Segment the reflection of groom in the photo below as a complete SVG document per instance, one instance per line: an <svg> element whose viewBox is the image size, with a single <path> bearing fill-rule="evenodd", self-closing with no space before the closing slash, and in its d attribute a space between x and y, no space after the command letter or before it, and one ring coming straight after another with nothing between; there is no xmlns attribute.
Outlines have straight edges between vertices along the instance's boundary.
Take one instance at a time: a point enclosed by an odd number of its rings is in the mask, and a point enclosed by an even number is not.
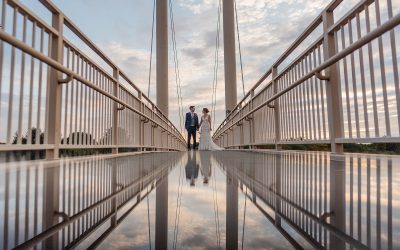
<svg viewBox="0 0 400 250"><path fill-rule="evenodd" d="M190 142L192 136L193 138L193 149L197 148L196 147L196 132L199 128L198 116L197 115L194 111L195 111L195 107L194 106L190 106L190 112L186 113L185 126L185 127L188 132L188 136L187 140L188 146L187 144L189 151L190 149Z"/></svg>
<svg viewBox="0 0 400 250"><path fill-rule="evenodd" d="M193 152L188 152L188 160L186 165L185 168L186 179L190 180L190 186L194 186L195 185L195 181L198 177L199 170L199 166L196 159L196 152L191 151Z"/></svg>

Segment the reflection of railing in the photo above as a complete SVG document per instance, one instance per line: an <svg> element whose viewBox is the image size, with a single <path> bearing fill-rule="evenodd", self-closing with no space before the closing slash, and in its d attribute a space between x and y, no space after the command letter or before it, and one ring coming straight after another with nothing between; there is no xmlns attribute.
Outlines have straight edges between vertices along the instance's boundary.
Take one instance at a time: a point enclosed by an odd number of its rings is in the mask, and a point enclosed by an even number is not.
<svg viewBox="0 0 400 250"><path fill-rule="evenodd" d="M2 5L0 39L0 117L2 124L0 135L0 151L37 150L47 150L47 158L58 158L59 149L112 149L117 153L119 148L149 148L183 150L185 145L182 135L168 119L114 63L53 4L47 0L40 0L41 4L50 14L52 19L50 24L43 20L17 0L4 0Z"/></svg>
<svg viewBox="0 0 400 250"><path fill-rule="evenodd" d="M248 189L248 197L278 228L288 240L299 242L303 239L316 248L332 248L332 244L340 243L360 249L366 248L375 249L391 249L398 245L393 237L396 233L394 229L397 219L393 213L399 198L393 195L392 190L396 190L396 182L392 183L393 165L399 164L399 158L386 156L347 154L343 156L338 156L327 153L316 153L274 152L262 154L231 152L225 152L224 155L215 155L216 159L229 175L238 179L242 190ZM292 233L285 234L294 230L301 238ZM339 246L332 249L344 249ZM236 154L231 157L225 154ZM242 159L240 164L236 159Z"/></svg>
<svg viewBox="0 0 400 250"><path fill-rule="evenodd" d="M344 143L363 142L400 142L400 97L399 76L397 59L400 48L395 36L395 29L400 23L400 14L394 15L391 1L387 1L385 8L380 8L379 1L362 0L335 23L334 16L342 0L333 0L326 8L307 28L262 77L221 124L214 134L214 138L221 146L230 147L255 146L273 144L278 148L283 144L330 143L334 152L342 152ZM380 21L382 16L388 16L388 20L384 22ZM383 38L389 38L387 43Z"/></svg>
<svg viewBox="0 0 400 250"><path fill-rule="evenodd" d="M2 170L5 181L0 186L5 192L4 198L1 202L6 207L1 221L4 221L4 235L0 235L3 249L15 248L19 249L29 249L35 246L42 246L47 249L66 248L74 248L83 243L85 239L109 223L112 230L126 215L126 211L134 208L168 173L168 169L176 163L178 155L160 153L155 157L149 154L134 156L125 155L117 156L92 157L54 162L23 163L13 166L3 166ZM91 239L89 244L98 244L96 240ZM137 197L137 203L132 207L133 201Z"/></svg>

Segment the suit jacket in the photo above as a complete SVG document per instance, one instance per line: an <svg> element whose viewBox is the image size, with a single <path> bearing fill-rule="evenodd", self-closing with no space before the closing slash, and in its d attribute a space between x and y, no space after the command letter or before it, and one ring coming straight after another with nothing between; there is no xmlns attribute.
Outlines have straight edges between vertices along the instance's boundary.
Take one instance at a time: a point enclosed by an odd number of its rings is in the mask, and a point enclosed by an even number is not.
<svg viewBox="0 0 400 250"><path fill-rule="evenodd" d="M187 112L189 113L186 113L185 124L185 128L188 130L191 126L191 122L192 118L191 116L191 112ZM194 113L194 122L196 130L198 127L199 129L199 126L198 117L196 113Z"/></svg>

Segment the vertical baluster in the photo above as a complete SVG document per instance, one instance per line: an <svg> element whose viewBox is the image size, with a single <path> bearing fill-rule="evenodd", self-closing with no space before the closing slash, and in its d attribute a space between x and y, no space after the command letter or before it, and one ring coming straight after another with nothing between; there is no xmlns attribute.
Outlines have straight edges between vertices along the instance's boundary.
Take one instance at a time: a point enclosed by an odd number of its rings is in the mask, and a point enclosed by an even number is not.
<svg viewBox="0 0 400 250"><path fill-rule="evenodd" d="M75 110L74 115L74 125L73 123L74 129L73 144L76 145L80 144L79 139L80 130L78 130L78 124L80 123L79 119L78 119L81 108L77 108L80 107L80 103L79 89L81 84L77 79L75 82L75 94L74 92L75 97L75 101L74 106ZM76 52L76 64L75 71L77 75L80 75L80 56L78 52Z"/></svg>
<svg viewBox="0 0 400 250"><path fill-rule="evenodd" d="M320 140L322 140L322 134L321 119L321 115L320 100L319 91L318 86L319 88L318 82L318 78L316 77L314 77L314 87L315 91L313 96L314 96L316 104L316 109L315 107L314 112L316 112L317 118L317 123L316 127L318 131L318 135L317 139ZM320 45L318 44L316 48L313 49L313 68L316 68L317 66L317 47L318 49Z"/></svg>
<svg viewBox="0 0 400 250"><path fill-rule="evenodd" d="M387 85L386 78L385 61L383 47L383 43L382 36L379 36L378 39L380 69L382 84L383 99L384 107L385 124L386 132L386 136L390 137L391 136L391 132L390 117L388 108ZM379 1L375 1L375 5L376 23L378 27L381 26L380 9L379 5Z"/></svg>
<svg viewBox="0 0 400 250"><path fill-rule="evenodd" d="M285 101L286 111L287 111L285 115L286 117L286 124L287 124L286 128L285 141L290 140L291 134L291 126L290 113L291 109L290 102L290 93L289 91L286 95ZM290 69L288 69L288 70L285 74L286 86L288 86L290 85L290 81L289 76Z"/></svg>
<svg viewBox="0 0 400 250"><path fill-rule="evenodd" d="M371 85L372 99L373 112L374 124L374 137L379 137L380 132L379 130L378 117L377 104L376 95L375 74L375 68L373 59L372 42L368 43L368 52L369 72ZM365 5L366 25L366 34L370 33L370 22L369 9L369 5Z"/></svg>
<svg viewBox="0 0 400 250"><path fill-rule="evenodd" d="M19 104L19 109L18 113L19 113L18 121L17 144L21 144L22 142L22 123L23 115L22 117L23 111L24 90L25 82L25 53L21 51L21 68L20 83ZM24 15L23 28L23 42L26 43L26 35L27 17L28 16Z"/></svg>
<svg viewBox="0 0 400 250"><path fill-rule="evenodd" d="M276 150L280 150L281 149L281 145L279 145L279 143L281 140L281 128L280 121L279 116L280 118L279 103L279 99L275 101L274 102L274 118L275 122L274 126L275 130L275 148ZM278 87L279 82L275 79L277 75L277 67L274 66L272 69L272 81L274 94L278 92Z"/></svg>
<svg viewBox="0 0 400 250"><path fill-rule="evenodd" d="M359 116L358 99L357 82L355 70L356 65L355 64L354 52L350 54L350 58L351 76L351 81L353 88L353 94L354 116L356 124L356 137L360 139L360 127ZM352 33L353 27L352 21L351 19L348 23L348 27L349 45L351 46L353 43L353 31Z"/></svg>
<svg viewBox="0 0 400 250"><path fill-rule="evenodd" d="M68 138L68 112L69 94L69 85L71 84L66 84L64 90L65 88L65 92L64 99L65 99L64 104L64 122L63 126L64 126L63 144L68 144L67 140ZM66 55L66 66L69 70L70 66L70 49L71 48L67 47Z"/></svg>
<svg viewBox="0 0 400 250"><path fill-rule="evenodd" d="M28 123L27 144L31 144L32 142L32 125L33 105L33 91L34 79L35 65L35 61L34 57L31 57L30 77L29 92L29 97L28 116ZM36 44L36 22L32 22L32 45L31 43L32 48L35 48Z"/></svg>
<svg viewBox="0 0 400 250"><path fill-rule="evenodd" d="M105 96L101 95L100 98L100 131L101 145L105 145L104 134L104 126L105 122L104 115L104 108ZM100 87L103 91L105 88L105 77L103 73L101 73L100 76Z"/></svg>
<svg viewBox="0 0 400 250"><path fill-rule="evenodd" d="M361 84L362 90L363 108L364 114L364 118L365 136L369 138L369 125L367 99L366 93L365 78L364 63L364 59L363 48L361 48L357 51L359 52L360 70ZM357 36L359 40L361 37L361 32L360 17L358 12L356 16Z"/></svg>
<svg viewBox="0 0 400 250"><path fill-rule="evenodd" d="M84 103L85 99L84 98L84 86L81 82L79 85L80 98L79 119L79 143L82 147L84 145L83 141L84 135L84 124L83 126L84 121L83 117L83 113L86 108L86 106ZM85 78L84 71L84 63L85 61L83 57L80 57L80 65L81 67L80 72L80 77L81 75L84 79Z"/></svg>
<svg viewBox="0 0 400 250"><path fill-rule="evenodd" d="M89 132L88 127L88 105L89 105L88 101L89 91L89 87L85 85L84 87L83 85L84 91L84 104L83 108L84 113L83 118L83 134L84 132L83 142L82 144L86 146L87 144L88 146L88 136ZM85 72L83 77L86 79L88 79L88 68L89 68L87 60L84 60L84 72Z"/></svg>
<svg viewBox="0 0 400 250"><path fill-rule="evenodd" d="M316 119L316 114L318 115L317 111L316 113L315 100L315 93L314 89L313 80L315 81L316 77L315 76L309 80L311 101L311 106L312 120L313 134L313 138L314 140L318 140L317 136ZM313 62L314 48L313 49L309 55L309 69L312 70L313 68Z"/></svg>
<svg viewBox="0 0 400 250"><path fill-rule="evenodd" d="M41 137L41 127L40 129L41 123L41 119L42 93L42 88L43 82L42 84L43 78L43 62L39 60L39 71L38 82L39 86L38 88L37 111L37 115L35 140L35 144L37 145L41 143L40 141ZM41 33L40 38L40 52L43 53L44 47L44 29L40 28Z"/></svg>
<svg viewBox="0 0 400 250"><path fill-rule="evenodd" d="M280 141L282 141L285 137L285 111L284 113L285 105L285 96L284 94L281 98L277 99L277 102L280 110L283 110L283 112L279 112L279 115L276 117L279 119L280 131ZM281 86L285 84L285 83L281 78L277 80L277 85L278 87L277 92L281 91L280 90L280 88L284 88L284 86ZM268 99L267 97L266 99Z"/></svg>
<svg viewBox="0 0 400 250"><path fill-rule="evenodd" d="M94 109L95 109L94 102L94 98L95 94L94 90L90 89L89 90L89 126L90 140L89 145L94 145L94 118L95 114ZM94 82L94 68L92 64L89 64L90 66L89 80L92 82Z"/></svg>
<svg viewBox="0 0 400 250"><path fill-rule="evenodd" d="M393 74L394 84L396 96L396 105L397 117L398 131L400 134L400 86L399 88L400 83L399 78L399 71L397 59L398 56L396 47L395 30L396 29L392 29L391 31L390 29L390 37L391 51L392 53L391 58L392 56ZM392 2L391 0L387 0L387 4L388 16L389 19L393 18L393 11Z"/></svg>
<svg viewBox="0 0 400 250"><path fill-rule="evenodd" d="M6 137L7 136L6 140L7 144L12 143L11 139L12 133L12 120L13 108L14 88L15 68L15 53L16 48L12 45L11 52L10 73L10 78L9 93L8 104L7 133ZM16 38L17 21L18 9L14 7L13 12L13 21L12 36Z"/></svg>
<svg viewBox="0 0 400 250"><path fill-rule="evenodd" d="M111 106L111 100L110 98L106 98L106 121L107 119L106 128L106 144L108 145L112 145L111 138L112 125L111 124L111 115L110 110ZM110 80L107 76L106 80L107 92L111 94L113 93L111 87Z"/></svg>
<svg viewBox="0 0 400 250"><path fill-rule="evenodd" d="M307 115L308 111L308 96L306 96L307 91L306 88L305 84L303 84L299 87L301 87L302 93L301 92L302 98L303 113L304 119L304 130L305 140L310 140L309 134L310 130L309 123L309 118L311 118ZM306 56L301 59L301 75L304 76L307 72L307 58Z"/></svg>
<svg viewBox="0 0 400 250"><path fill-rule="evenodd" d="M290 114L289 112L290 118L290 124L291 128L290 139L292 142L294 137L295 139L296 134L296 125L294 113L295 112L294 93L294 91L290 91L289 93L290 101L289 100L290 106ZM294 67L292 66L289 71L289 80L290 84L293 84L294 81L293 76L294 71Z"/></svg>
<svg viewBox="0 0 400 250"><path fill-rule="evenodd" d="M320 87L321 107L322 111L322 124L324 137L322 138L326 139L328 138L327 135L326 125L326 121L325 116L326 118L325 109L325 98L326 94L324 92L324 82L320 80L319 79ZM320 66L321 62L321 46L318 46L318 63ZM337 36L335 37L337 38ZM335 40L337 41L337 39Z"/></svg>
<svg viewBox="0 0 400 250"><path fill-rule="evenodd" d="M93 123L94 121L93 128L93 140L95 145L98 145L98 113L99 109L98 104L98 93L99 92L95 91L93 93ZM98 72L94 65L93 66L93 80L95 85L98 85Z"/></svg>
<svg viewBox="0 0 400 250"><path fill-rule="evenodd" d="M299 99L300 101L299 92L299 87L297 87L294 89L295 95L295 101L294 106L296 110L296 126L297 128L295 140L298 141L301 136L301 131L302 133L300 118L301 120L300 106ZM294 67L294 81L298 81L297 80L299 77L298 72L299 64L297 61Z"/></svg>
<svg viewBox="0 0 400 250"><path fill-rule="evenodd" d="M75 97L74 93L75 85L76 80L74 78L71 82L71 94L70 98L71 100L70 104L69 121L70 124L69 129L69 140L68 144L74 144L74 133L75 133L73 129L74 119L73 121L74 115L74 110L73 108L76 101L74 97ZM75 52L72 48L71 50L72 56L71 61L72 59L71 66L71 70L75 72Z"/></svg>
<svg viewBox="0 0 400 250"><path fill-rule="evenodd" d="M0 28L3 30L5 30L6 26L6 16L7 10L6 12L7 3L6 1L2 1L1 23ZM1 117L1 112L2 94L3 76L3 67L0 67L0 119ZM4 61L4 45L3 40L0 39L0 65L3 65Z"/></svg>

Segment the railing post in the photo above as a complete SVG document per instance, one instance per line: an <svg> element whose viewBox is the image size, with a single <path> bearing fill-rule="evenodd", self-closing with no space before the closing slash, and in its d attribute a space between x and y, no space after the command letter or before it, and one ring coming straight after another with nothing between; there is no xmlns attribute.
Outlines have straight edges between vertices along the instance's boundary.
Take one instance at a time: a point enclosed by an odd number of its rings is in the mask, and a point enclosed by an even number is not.
<svg viewBox="0 0 400 250"><path fill-rule="evenodd" d="M61 102L62 88L58 81L62 78L62 73L53 68L50 67L48 86L47 101L46 123L47 137L47 143L54 145L52 149L46 150L46 159L59 159L59 149L61 137ZM56 61L62 64L63 62L63 26L64 16L60 13L53 13L52 20L52 27L58 31L58 35L53 35L50 40L51 52L51 58Z"/></svg>
<svg viewBox="0 0 400 250"><path fill-rule="evenodd" d="M336 138L343 138L343 125L341 97L340 80L339 78L337 64L335 63L327 69L325 71L326 76L330 78L326 82L326 89L327 107L328 119L329 133L331 145L331 151L337 153L343 153L343 144L336 143ZM334 24L334 17L332 11L327 10L323 14L323 27L324 35L323 44L324 60L328 59L336 54L335 42L334 33L328 33L329 28Z"/></svg>
<svg viewBox="0 0 400 250"><path fill-rule="evenodd" d="M139 139L140 151L144 151L144 122L142 120L143 117L139 116ZM143 104L142 99L143 93L141 92L138 93L138 98L140 101L140 109L141 113L144 113L144 102Z"/></svg>
<svg viewBox="0 0 400 250"><path fill-rule="evenodd" d="M155 138L154 127L154 123L153 125L151 121L151 145L153 148L154 151L155 143ZM154 104L152 104L152 109L151 107L152 113L151 112L151 117L154 121L155 114L154 116L155 108Z"/></svg>
<svg viewBox="0 0 400 250"><path fill-rule="evenodd" d="M241 134L240 142L241 148L243 148L244 142L244 120L242 120L239 122L243 124L240 127L240 136ZM244 118L243 117L243 113L242 106L240 112L241 116L240 114L240 119Z"/></svg>
<svg viewBox="0 0 400 250"><path fill-rule="evenodd" d="M255 132L254 123L254 119L251 119L249 120L250 134L250 144L254 144L255 142ZM254 106L254 101L253 103L254 94L255 96L254 90L251 90L250 94L251 98L250 105L250 109L248 110L252 110ZM249 147L252 148L255 146L253 145ZM254 118L254 114L251 116Z"/></svg>
<svg viewBox="0 0 400 250"><path fill-rule="evenodd" d="M275 148L276 150L280 150L283 148L282 147L279 143L281 139L280 131L280 127L279 108L279 99L276 99L274 102L274 108L275 136ZM274 66L272 68L273 90L275 95L278 91L278 82L275 80L274 80L277 75L277 68L278 67Z"/></svg>
<svg viewBox="0 0 400 250"><path fill-rule="evenodd" d="M113 110L112 114L113 124L113 129L112 133L113 145L112 153L118 154L118 121L119 117L118 110L118 103L114 101L113 104ZM116 80L115 84L114 82L113 92L114 96L118 98L119 84L119 70L116 68L114 68L113 72L113 76Z"/></svg>

